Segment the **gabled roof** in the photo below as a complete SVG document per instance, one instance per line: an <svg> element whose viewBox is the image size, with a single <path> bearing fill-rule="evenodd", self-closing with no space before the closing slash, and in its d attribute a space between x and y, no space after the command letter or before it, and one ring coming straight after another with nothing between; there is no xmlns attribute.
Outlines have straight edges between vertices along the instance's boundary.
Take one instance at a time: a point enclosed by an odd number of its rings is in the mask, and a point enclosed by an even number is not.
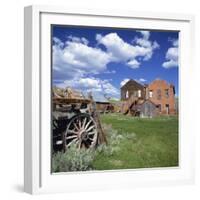
<svg viewBox="0 0 200 200"><path fill-rule="evenodd" d="M121 88L122 89L123 88L127 85L131 83L136 84L142 87L143 87L145 86L141 84L136 81L136 80L131 79L125 83Z"/></svg>
<svg viewBox="0 0 200 200"><path fill-rule="evenodd" d="M152 101L150 99L146 99L144 100L139 100L137 104L140 105L141 105L148 101L149 102L156 106L156 104Z"/></svg>

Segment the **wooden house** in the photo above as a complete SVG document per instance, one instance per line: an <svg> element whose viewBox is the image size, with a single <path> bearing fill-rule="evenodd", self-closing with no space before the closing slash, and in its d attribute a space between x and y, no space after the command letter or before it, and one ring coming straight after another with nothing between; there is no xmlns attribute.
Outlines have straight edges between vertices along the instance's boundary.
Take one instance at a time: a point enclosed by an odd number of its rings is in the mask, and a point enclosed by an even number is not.
<svg viewBox="0 0 200 200"><path fill-rule="evenodd" d="M135 116L148 117L152 117L158 115L172 115L177 113L177 107L175 99L175 88L172 84L168 84L165 80L156 79L148 85L143 85L133 80L129 80L126 84L121 87L121 99L122 101L121 112L125 114L130 114Z"/></svg>
<svg viewBox="0 0 200 200"><path fill-rule="evenodd" d="M131 96L137 97L143 99L145 98L145 87L143 85L132 79L130 80L125 84L121 87L121 99L122 101L125 100L129 99Z"/></svg>
<svg viewBox="0 0 200 200"><path fill-rule="evenodd" d="M157 105L153 103L153 102L148 99L146 100L140 100L135 104L132 105L130 109L132 115L142 117L152 117L156 116L158 112L156 106Z"/></svg>
<svg viewBox="0 0 200 200"><path fill-rule="evenodd" d="M96 101L96 107L97 111L101 113L105 113L114 112L114 105L113 107L112 103L108 102Z"/></svg>

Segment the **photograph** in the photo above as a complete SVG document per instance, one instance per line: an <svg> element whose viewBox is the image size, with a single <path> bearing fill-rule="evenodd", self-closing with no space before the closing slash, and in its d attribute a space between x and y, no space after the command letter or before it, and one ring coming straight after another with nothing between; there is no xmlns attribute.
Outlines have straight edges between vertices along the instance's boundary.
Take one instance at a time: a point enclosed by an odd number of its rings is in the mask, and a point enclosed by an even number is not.
<svg viewBox="0 0 200 200"><path fill-rule="evenodd" d="M146 29L115 27L104 27L69 25L51 24L51 67L51 112L51 131L48 135L51 139L51 173L95 171L143 169L156 168L170 168L179 167L179 48L179 31Z"/></svg>

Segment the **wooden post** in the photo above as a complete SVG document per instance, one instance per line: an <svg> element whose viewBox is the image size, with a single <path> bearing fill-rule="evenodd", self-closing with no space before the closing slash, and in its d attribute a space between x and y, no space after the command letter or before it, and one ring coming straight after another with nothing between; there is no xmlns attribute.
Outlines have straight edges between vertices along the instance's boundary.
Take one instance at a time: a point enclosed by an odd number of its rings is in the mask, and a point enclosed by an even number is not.
<svg viewBox="0 0 200 200"><path fill-rule="evenodd" d="M93 115L93 117L97 125L97 130L99 134L98 137L98 142L99 144L106 143L107 145L107 140L105 134L101 125L99 114L96 108L96 104L91 94L89 94L89 97L91 101L91 106L90 110Z"/></svg>

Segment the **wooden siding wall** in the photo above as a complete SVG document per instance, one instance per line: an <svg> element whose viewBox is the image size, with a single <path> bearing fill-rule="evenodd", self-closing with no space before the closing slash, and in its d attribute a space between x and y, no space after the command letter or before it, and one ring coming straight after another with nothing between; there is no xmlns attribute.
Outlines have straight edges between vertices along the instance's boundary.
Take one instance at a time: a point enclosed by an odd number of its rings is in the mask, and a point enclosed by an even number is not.
<svg viewBox="0 0 200 200"><path fill-rule="evenodd" d="M141 97L139 98L143 98L141 99L145 98L145 88L141 85L136 82L131 80L132 81L130 81L125 85L121 88L121 100L127 100L126 95L127 90L129 94L129 98L130 97L133 95L134 97L135 92L138 96L138 90L141 90Z"/></svg>
<svg viewBox="0 0 200 200"><path fill-rule="evenodd" d="M143 116L148 117L152 117L156 116L157 112L156 110L156 106L152 103L148 101L145 101L141 106L140 116L142 117Z"/></svg>

